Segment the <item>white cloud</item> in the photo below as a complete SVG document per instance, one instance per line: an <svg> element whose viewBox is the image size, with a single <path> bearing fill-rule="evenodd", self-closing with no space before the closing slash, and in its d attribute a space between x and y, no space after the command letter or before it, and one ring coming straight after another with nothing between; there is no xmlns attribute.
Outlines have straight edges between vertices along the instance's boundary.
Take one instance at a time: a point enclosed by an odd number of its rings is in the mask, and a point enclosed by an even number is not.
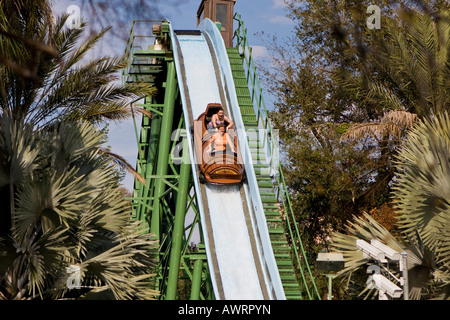
<svg viewBox="0 0 450 320"><path fill-rule="evenodd" d="M276 8L284 8L286 5L284 1L285 0L273 0L273 7Z"/></svg>
<svg viewBox="0 0 450 320"><path fill-rule="evenodd" d="M276 16L272 16L268 17L268 22L273 24L284 25L292 25L295 23L291 19L285 16L278 15Z"/></svg>
<svg viewBox="0 0 450 320"><path fill-rule="evenodd" d="M267 56L268 56L268 52L267 47L263 46L252 46L252 55L253 59L263 58Z"/></svg>

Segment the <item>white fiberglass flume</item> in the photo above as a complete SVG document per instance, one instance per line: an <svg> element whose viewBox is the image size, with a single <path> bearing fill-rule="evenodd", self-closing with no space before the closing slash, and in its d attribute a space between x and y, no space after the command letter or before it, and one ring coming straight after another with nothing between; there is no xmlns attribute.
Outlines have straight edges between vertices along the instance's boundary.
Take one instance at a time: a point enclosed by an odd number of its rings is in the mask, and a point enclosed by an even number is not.
<svg viewBox="0 0 450 320"><path fill-rule="evenodd" d="M195 119L203 112L209 103L220 103L235 123L239 146L244 162L246 177L245 182L238 185L219 186L200 183L198 176L198 160L194 151L194 141L191 136L188 140L190 159L194 176L194 183L198 200L203 232L211 277L216 299L241 300L286 299L271 245L263 208L240 111L226 49L218 28L211 20L204 19L197 30L188 32L171 30L177 76L186 124L192 126Z"/></svg>

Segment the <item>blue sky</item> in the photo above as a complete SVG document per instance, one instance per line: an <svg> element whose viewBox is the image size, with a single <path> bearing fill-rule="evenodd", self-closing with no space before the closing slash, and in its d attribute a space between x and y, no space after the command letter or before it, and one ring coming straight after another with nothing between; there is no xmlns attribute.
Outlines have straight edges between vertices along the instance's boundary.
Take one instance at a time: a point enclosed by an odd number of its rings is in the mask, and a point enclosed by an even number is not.
<svg viewBox="0 0 450 320"><path fill-rule="evenodd" d="M267 56L267 49L264 45L264 42L255 34L263 32L266 35L275 35L280 39L287 37L293 31L294 25L292 21L285 16L286 14L284 0L237 0L235 7L235 11L241 15L247 29L249 41L253 49L253 56L256 58ZM182 0L180 5L174 5L175 1L160 1L162 4L158 6L160 17L168 19L172 24L174 29L196 29L196 14L201 1L199 0ZM119 154L125 158L130 164L135 165L137 156L137 143L132 120L117 124L113 123L110 124L109 143L113 152ZM95 55L102 54L114 55L121 54L126 46L123 40L118 40L110 45L101 45L100 48L95 50ZM54 8L57 13L65 11L69 5L73 4L77 5L81 5L81 0L59 0L55 1ZM133 179L128 174L122 184L131 191L133 187ZM85 16L81 11L81 15L90 22L90 18ZM110 52L116 50L118 52Z"/></svg>

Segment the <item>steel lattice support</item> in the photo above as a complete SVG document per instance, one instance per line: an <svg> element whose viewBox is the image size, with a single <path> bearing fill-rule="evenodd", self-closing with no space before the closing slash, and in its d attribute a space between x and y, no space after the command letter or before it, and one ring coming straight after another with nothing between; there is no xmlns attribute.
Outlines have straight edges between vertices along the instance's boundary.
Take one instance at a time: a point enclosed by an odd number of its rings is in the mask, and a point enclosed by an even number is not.
<svg viewBox="0 0 450 320"><path fill-rule="evenodd" d="M159 241L160 247L159 263L155 288L161 291L160 299L215 299L209 277L209 272L203 242L196 196L194 191L187 144L185 137L186 132L172 52L168 23L164 21L139 21L133 23L126 52L130 58L131 65L123 74L124 80L129 82L138 81L150 82L159 90L155 97L146 97L143 104L137 105L148 111L142 115L140 129L136 124L135 117L136 136L138 143L138 156L136 169L146 182L135 181L133 199L133 219L147 222L150 231ZM136 35L136 23L147 24L146 30L156 30L156 34L152 37L148 34ZM193 247L191 242L195 231L200 233L200 243ZM148 49L144 50L135 43L143 39ZM164 42L163 47L157 45ZM149 44L150 38L153 44Z"/></svg>

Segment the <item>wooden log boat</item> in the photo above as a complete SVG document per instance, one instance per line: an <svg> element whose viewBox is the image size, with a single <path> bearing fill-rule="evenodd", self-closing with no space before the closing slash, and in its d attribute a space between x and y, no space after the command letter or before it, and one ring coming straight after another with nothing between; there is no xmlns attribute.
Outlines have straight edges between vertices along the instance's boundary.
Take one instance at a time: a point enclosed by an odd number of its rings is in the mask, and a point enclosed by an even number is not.
<svg viewBox="0 0 450 320"><path fill-rule="evenodd" d="M220 185L231 184L238 184L242 182L244 175L244 167L241 154L239 149L237 137L234 128L230 128L225 134L229 135L230 140L234 143L234 148L227 143L223 151L212 151L215 149L211 143L211 138L219 132L212 130L208 130L208 124L211 120L212 116L223 107L217 103L209 103L205 112L200 115L194 122L194 144L200 171L200 181L204 183L208 183ZM228 126L227 121L224 126ZM232 152L233 148L236 152Z"/></svg>

